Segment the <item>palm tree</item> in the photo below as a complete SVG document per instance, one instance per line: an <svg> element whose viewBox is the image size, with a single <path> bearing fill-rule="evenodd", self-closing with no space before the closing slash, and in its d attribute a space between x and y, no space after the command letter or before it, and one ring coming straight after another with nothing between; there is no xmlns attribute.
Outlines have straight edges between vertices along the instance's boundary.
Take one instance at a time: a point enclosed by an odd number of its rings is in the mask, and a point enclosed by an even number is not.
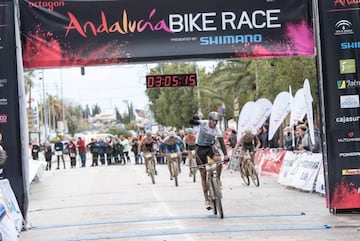
<svg viewBox="0 0 360 241"><path fill-rule="evenodd" d="M255 88L256 90L255 81L255 76L249 71L249 67L252 61L248 60L229 60L224 62L219 62L214 71L209 77L206 86L201 86L201 92L206 95L210 95L211 99L215 101L217 105L224 103L226 107L227 111L227 118L233 117L233 102L235 98L239 98L240 105L250 100L255 98Z"/></svg>

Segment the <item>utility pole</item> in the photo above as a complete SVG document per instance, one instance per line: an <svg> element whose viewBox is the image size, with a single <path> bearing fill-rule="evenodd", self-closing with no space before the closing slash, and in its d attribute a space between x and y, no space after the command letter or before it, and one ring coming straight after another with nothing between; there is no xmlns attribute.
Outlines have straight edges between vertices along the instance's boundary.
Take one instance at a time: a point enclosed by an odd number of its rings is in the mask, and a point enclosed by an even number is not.
<svg viewBox="0 0 360 241"><path fill-rule="evenodd" d="M47 99L45 93L45 89L44 74L44 70L41 70L40 76L39 79L42 80L42 87L43 105L43 120L44 130L45 142L48 138L48 131L47 127L48 123L48 114Z"/></svg>

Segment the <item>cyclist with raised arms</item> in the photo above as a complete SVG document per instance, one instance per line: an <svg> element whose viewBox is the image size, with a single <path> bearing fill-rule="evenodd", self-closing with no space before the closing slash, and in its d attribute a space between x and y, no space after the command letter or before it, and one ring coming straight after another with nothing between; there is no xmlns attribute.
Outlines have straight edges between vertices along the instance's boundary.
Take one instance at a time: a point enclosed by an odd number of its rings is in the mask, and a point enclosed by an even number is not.
<svg viewBox="0 0 360 241"><path fill-rule="evenodd" d="M166 156L166 159L168 167L170 174L170 180L173 180L173 174L171 168L171 161L169 155L169 154L173 153L177 153L178 155L178 162L179 172L181 172L180 163L182 158L181 151L183 150L184 146L182 141L181 138L176 135L174 131L170 131L168 135L163 141L160 146L161 153Z"/></svg>
<svg viewBox="0 0 360 241"><path fill-rule="evenodd" d="M217 155L220 155L219 151L216 149L215 145L216 139L220 145L222 151L224 155L224 159L228 161L227 153L221 130L217 125L218 121L218 112L210 112L208 116L208 120L200 120L196 115L190 120L190 124L195 125L199 125L199 130L197 134L196 143L197 147L196 152L196 160L198 165L205 165L208 161L208 157L213 158ZM211 208L210 202L208 198L208 193L206 179L206 172L205 168L200 168L200 172L202 181L202 187L205 200L205 205L206 209L210 210ZM220 181L222 166L223 165L219 165L217 171L218 177Z"/></svg>

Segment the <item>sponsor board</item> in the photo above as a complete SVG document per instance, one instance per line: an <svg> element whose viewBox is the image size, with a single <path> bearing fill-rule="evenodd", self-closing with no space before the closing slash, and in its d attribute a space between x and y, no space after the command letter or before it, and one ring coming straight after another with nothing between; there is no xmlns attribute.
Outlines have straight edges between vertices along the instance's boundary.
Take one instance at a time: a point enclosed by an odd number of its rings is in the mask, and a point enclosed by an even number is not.
<svg viewBox="0 0 360 241"><path fill-rule="evenodd" d="M356 79L350 80L352 79L348 79L346 80L338 80L337 83L337 88L339 89L356 88L360 87L360 81Z"/></svg>
<svg viewBox="0 0 360 241"><path fill-rule="evenodd" d="M360 1L358 0L335 0L331 1L328 1L332 3L332 5L328 11L329 12L337 12L354 11L358 11L359 9L359 5Z"/></svg>
<svg viewBox="0 0 360 241"><path fill-rule="evenodd" d="M345 74L356 73L356 63L355 59L341 59L340 61L339 59L339 64L340 74Z"/></svg>
<svg viewBox="0 0 360 241"><path fill-rule="evenodd" d="M339 117L336 117L335 119L336 123L345 123L343 124L348 123L359 122L360 120L360 116L343 116Z"/></svg>
<svg viewBox="0 0 360 241"><path fill-rule="evenodd" d="M343 143L358 142L360 141L360 137L356 137L355 134L355 132L353 131L349 131L351 132L347 133L346 137L340 138L337 139L338 143Z"/></svg>
<svg viewBox="0 0 360 241"><path fill-rule="evenodd" d="M340 96L340 106L342 109L347 108L356 108L360 107L359 96L360 95L342 95L344 96Z"/></svg>
<svg viewBox="0 0 360 241"><path fill-rule="evenodd" d="M343 169L342 171L342 175L360 175L360 169Z"/></svg>
<svg viewBox="0 0 360 241"><path fill-rule="evenodd" d="M360 156L360 152L340 152L339 155L339 157L345 157L343 158L350 157L356 157Z"/></svg>
<svg viewBox="0 0 360 241"><path fill-rule="evenodd" d="M0 124L7 123L7 115L5 114L0 114Z"/></svg>
<svg viewBox="0 0 360 241"><path fill-rule="evenodd" d="M349 20L343 19L341 19L335 23L335 35L344 35L353 34L352 24Z"/></svg>
<svg viewBox="0 0 360 241"><path fill-rule="evenodd" d="M349 49L359 49L360 47L360 41L354 41L352 42L342 42L340 43L340 47L342 50Z"/></svg>

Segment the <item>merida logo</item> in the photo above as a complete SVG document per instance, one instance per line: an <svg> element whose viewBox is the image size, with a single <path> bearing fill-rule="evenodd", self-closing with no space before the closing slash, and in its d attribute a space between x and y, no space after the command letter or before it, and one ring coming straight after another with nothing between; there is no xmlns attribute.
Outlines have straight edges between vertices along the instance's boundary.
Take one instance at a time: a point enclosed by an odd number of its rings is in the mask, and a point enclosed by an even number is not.
<svg viewBox="0 0 360 241"><path fill-rule="evenodd" d="M360 47L360 42L342 42L341 44L340 42L341 49L359 49Z"/></svg>

